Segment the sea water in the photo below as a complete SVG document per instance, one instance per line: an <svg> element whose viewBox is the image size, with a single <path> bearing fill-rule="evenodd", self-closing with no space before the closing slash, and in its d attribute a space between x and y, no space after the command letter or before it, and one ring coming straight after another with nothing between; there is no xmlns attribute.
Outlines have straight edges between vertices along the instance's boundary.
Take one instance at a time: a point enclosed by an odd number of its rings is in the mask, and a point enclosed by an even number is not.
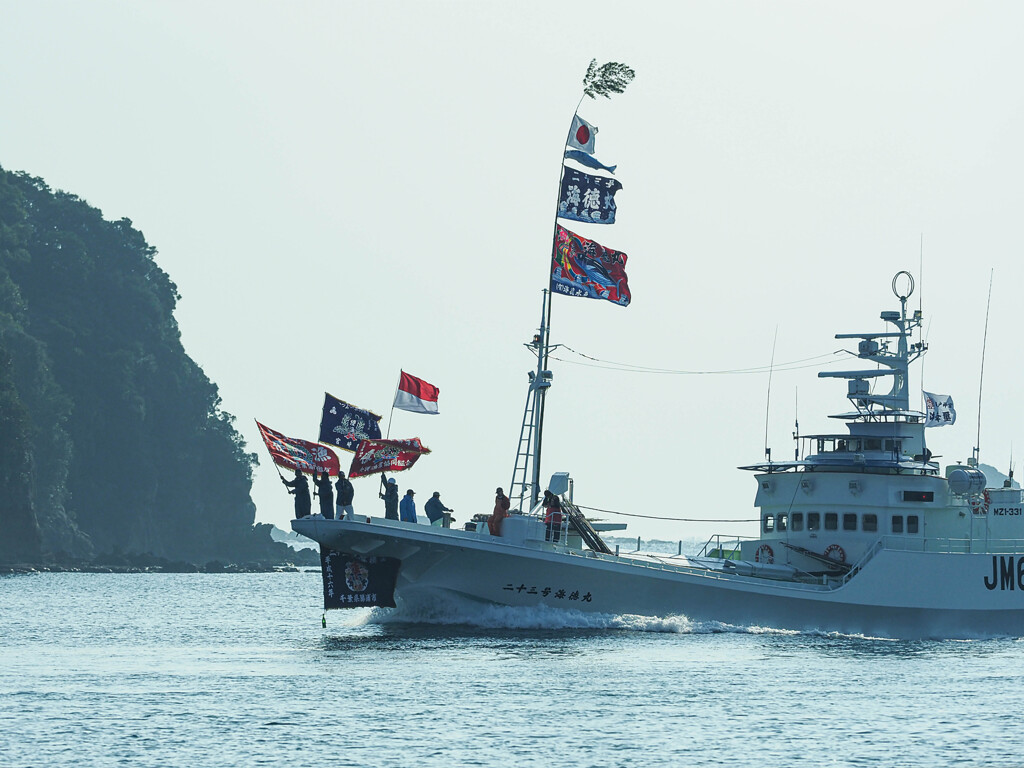
<svg viewBox="0 0 1024 768"><path fill-rule="evenodd" d="M321 586L318 572L265 574L31 574L0 577L0 766L150 766L162 768L209 766L644 766L1019 766L1024 764L1024 641L1009 638L914 642L690 622L684 617L640 618L446 604L413 614L375 608L331 612L321 628Z"/></svg>

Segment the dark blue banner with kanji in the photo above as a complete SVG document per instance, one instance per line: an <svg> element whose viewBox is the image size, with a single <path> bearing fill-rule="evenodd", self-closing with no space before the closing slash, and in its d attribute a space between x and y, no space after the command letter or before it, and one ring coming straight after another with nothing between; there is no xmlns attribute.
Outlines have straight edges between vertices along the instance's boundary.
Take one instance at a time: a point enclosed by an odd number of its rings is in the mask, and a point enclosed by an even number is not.
<svg viewBox="0 0 1024 768"><path fill-rule="evenodd" d="M325 609L333 609L378 606L395 608L394 595L400 561L394 558L349 555L320 546Z"/></svg>
<svg viewBox="0 0 1024 768"><path fill-rule="evenodd" d="M319 441L349 451L355 451L362 439L381 439L379 421L382 417L367 410L357 408L326 393L321 420Z"/></svg>
<svg viewBox="0 0 1024 768"><path fill-rule="evenodd" d="M613 224L615 220L616 206L613 195L623 186L618 180L590 174L564 166L557 217L565 219L598 224Z"/></svg>

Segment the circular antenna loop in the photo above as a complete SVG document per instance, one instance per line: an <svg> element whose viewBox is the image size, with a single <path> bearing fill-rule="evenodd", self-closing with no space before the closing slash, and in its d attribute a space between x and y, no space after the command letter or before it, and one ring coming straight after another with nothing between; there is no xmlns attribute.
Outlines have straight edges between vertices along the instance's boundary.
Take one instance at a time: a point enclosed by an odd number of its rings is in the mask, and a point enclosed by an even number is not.
<svg viewBox="0 0 1024 768"><path fill-rule="evenodd" d="M910 273L906 271L898 271L894 277L892 283L892 290L895 296L903 302L913 293L915 285L914 279ZM905 279L901 281L901 276L904 276Z"/></svg>

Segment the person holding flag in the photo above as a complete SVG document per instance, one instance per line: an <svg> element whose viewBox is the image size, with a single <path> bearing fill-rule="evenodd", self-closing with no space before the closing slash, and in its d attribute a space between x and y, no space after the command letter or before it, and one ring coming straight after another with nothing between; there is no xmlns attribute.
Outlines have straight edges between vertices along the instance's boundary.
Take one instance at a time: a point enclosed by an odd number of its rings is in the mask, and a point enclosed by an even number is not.
<svg viewBox="0 0 1024 768"><path fill-rule="evenodd" d="M385 510L385 519L399 520L398 508L399 504L397 481L394 478L386 479L383 471L381 474L381 482L383 486L383 490L379 493L379 497L384 500Z"/></svg>
<svg viewBox="0 0 1024 768"><path fill-rule="evenodd" d="M305 476L297 467L295 470L295 478L291 481L287 481L281 478L283 484L289 488L289 493L295 495L295 515L296 519L302 518L308 516L311 510L311 501L309 485Z"/></svg>

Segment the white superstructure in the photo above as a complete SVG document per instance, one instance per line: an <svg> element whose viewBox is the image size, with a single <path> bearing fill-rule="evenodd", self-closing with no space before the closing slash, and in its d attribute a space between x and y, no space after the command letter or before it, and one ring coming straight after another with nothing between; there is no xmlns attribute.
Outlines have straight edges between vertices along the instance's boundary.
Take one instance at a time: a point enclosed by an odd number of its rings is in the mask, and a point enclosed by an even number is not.
<svg viewBox="0 0 1024 768"><path fill-rule="evenodd" d="M920 311L907 315L907 300L914 287L909 274L902 272L892 281L901 309L880 314L891 330L881 333L838 334L836 338L857 340L857 368L819 373L820 377L845 379L853 411L832 417L845 422L845 432L797 436L806 451L788 462L767 462L741 468L756 473L760 532L756 538L716 537L696 556L612 553L572 502L571 482L563 472L553 477L549 489L559 494L565 512L559 542L553 542L526 465L533 460L533 477L540 477L535 453L516 458L523 510L506 519L500 537L490 536L485 523L472 530L438 528L374 518L340 521L313 516L293 521L292 529L331 549L357 557L388 557L400 560L395 597L399 602L443 599L447 595L513 606L547 605L577 610L619 614L682 615L698 620L805 630L814 629L902 637L1024 636L1024 508L1019 487L989 488L975 458L941 469L926 447L924 413L909 408L908 368L927 348L911 338L922 322ZM529 444L535 429L538 455L544 391L552 379L543 364L548 355L545 322L535 343L538 356L520 444Z"/></svg>

